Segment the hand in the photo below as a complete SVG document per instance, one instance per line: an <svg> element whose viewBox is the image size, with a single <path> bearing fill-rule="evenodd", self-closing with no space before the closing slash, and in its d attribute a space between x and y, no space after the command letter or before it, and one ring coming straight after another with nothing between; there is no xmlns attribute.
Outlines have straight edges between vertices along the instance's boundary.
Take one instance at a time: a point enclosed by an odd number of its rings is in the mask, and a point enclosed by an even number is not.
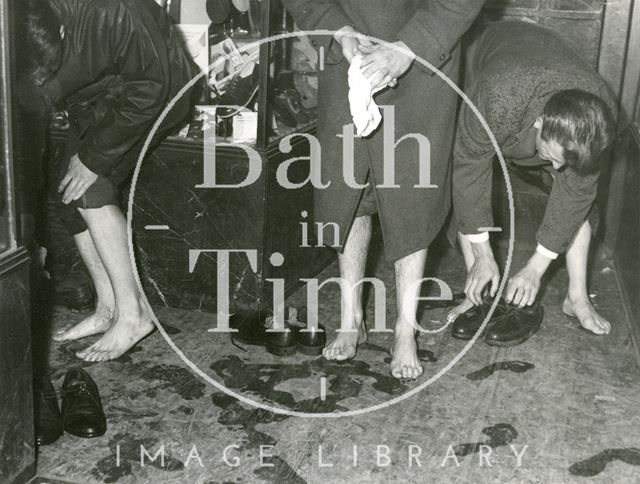
<svg viewBox="0 0 640 484"><path fill-rule="evenodd" d="M505 300L510 303L522 308L527 305L533 305L540 287L542 273L538 270L528 264L509 280Z"/></svg>
<svg viewBox="0 0 640 484"><path fill-rule="evenodd" d="M334 34L335 40L341 45L343 54L350 65L356 55L361 54L361 48L365 47L369 47L373 45L367 38L361 37L360 33L350 26L344 26Z"/></svg>
<svg viewBox="0 0 640 484"><path fill-rule="evenodd" d="M371 46L373 47L363 46L360 51L366 55L363 57L362 68L363 74L367 77L372 86L373 90L397 83L397 79L406 73L413 63L413 57L405 54L385 45ZM402 42L398 41L393 44L408 52L411 50Z"/></svg>
<svg viewBox="0 0 640 484"><path fill-rule="evenodd" d="M58 188L58 192L63 193L62 200L63 204L68 204L73 201L77 200L84 195L87 189L97 180L98 176L86 167L81 161L77 154L71 156L68 169Z"/></svg>
<svg viewBox="0 0 640 484"><path fill-rule="evenodd" d="M481 305L483 301L483 293L486 286L490 283L489 295L493 298L497 293L500 277L498 266L493 256L481 256L475 258L474 262L468 274L464 292L468 299L475 305Z"/></svg>

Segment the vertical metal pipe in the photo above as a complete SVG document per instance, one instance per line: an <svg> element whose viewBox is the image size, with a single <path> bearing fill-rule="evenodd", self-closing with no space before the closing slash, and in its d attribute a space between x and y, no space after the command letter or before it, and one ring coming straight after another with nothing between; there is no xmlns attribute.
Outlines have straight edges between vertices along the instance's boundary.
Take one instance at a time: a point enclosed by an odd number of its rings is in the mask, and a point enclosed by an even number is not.
<svg viewBox="0 0 640 484"><path fill-rule="evenodd" d="M1 162L3 166L4 178L0 181L3 185L2 190L4 197L5 209L8 220L9 240L8 251L17 249L16 216L14 185L13 152L12 135L12 114L11 105L12 101L11 88L12 70L10 16L11 7L10 0L0 0L0 124Z"/></svg>

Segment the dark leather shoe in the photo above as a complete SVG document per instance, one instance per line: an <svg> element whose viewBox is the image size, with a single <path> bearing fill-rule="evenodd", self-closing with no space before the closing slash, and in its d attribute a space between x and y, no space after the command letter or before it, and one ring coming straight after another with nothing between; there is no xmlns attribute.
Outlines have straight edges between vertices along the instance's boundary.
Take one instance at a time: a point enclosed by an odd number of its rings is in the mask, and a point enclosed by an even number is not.
<svg viewBox="0 0 640 484"><path fill-rule="evenodd" d="M54 387L48 378L43 377L35 384L36 403L35 407L36 415L36 441L39 446L48 445L56 441L63 433L63 423Z"/></svg>
<svg viewBox="0 0 640 484"><path fill-rule="evenodd" d="M85 438L91 438L103 435L106 431L106 418L102 406L97 386L88 374L83 369L70 369L66 375L61 389L62 401L62 413L64 430L73 435Z"/></svg>
<svg viewBox="0 0 640 484"><path fill-rule="evenodd" d="M230 327L239 331L235 333L231 333L232 341L248 345L253 345L266 347L267 351L278 356L289 356L295 353L297 349L294 337L294 332L286 323L285 328L289 331L266 331L269 329L266 321L271 315L269 311L259 311L249 314L236 314L230 317Z"/></svg>
<svg viewBox="0 0 640 484"><path fill-rule="evenodd" d="M279 356L290 356L296 353L297 349L296 342L296 335L297 331L295 328L291 328L288 324L285 324L285 331L265 331L266 339L266 348L269 353Z"/></svg>
<svg viewBox="0 0 640 484"><path fill-rule="evenodd" d="M508 312L496 318L494 323L484 336L484 340L488 345L497 346L514 346L523 343L539 330L543 319L543 307L538 303L522 308L510 307Z"/></svg>
<svg viewBox="0 0 640 484"><path fill-rule="evenodd" d="M264 311L258 311L250 314L235 314L231 316L229 324L230 328L238 330L231 334L232 340L248 345L266 346L266 328L264 323L268 313Z"/></svg>
<svg viewBox="0 0 640 484"><path fill-rule="evenodd" d="M454 338L465 340L469 340L477 333L488 313L493 301L488 301L479 306L476 306L459 316L452 325L451 334ZM495 322L495 320L508 310L506 303L500 300L493 313L492 318L484 329L483 335L490 329Z"/></svg>
<svg viewBox="0 0 640 484"><path fill-rule="evenodd" d="M318 325L318 330L310 330L306 327L300 327L295 329L295 341L298 351L303 354L309 356L317 356L321 355L326 342L326 333L325 329L322 325Z"/></svg>

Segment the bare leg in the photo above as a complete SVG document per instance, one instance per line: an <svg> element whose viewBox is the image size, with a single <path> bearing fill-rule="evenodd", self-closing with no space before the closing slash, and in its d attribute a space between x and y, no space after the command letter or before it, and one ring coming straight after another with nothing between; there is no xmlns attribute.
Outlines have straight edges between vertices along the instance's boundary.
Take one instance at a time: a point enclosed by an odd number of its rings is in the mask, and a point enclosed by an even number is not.
<svg viewBox="0 0 640 484"><path fill-rule="evenodd" d="M610 323L596 312L592 305L587 292L587 271L588 255L592 232L589 222L585 221L578 232L566 254L567 269L569 276L569 286L567 295L563 303L563 312L572 317L576 317L584 328L598 335L608 334L611 329Z"/></svg>
<svg viewBox="0 0 640 484"><path fill-rule="evenodd" d="M465 265L468 273L473 265L475 259L474 258L473 252L471 244L462 234L458 233L458 239L463 255L465 261ZM450 323L454 321L462 314L474 307L474 304L469 299L465 297L464 301L452 309L447 315L447 322Z"/></svg>
<svg viewBox="0 0 640 484"><path fill-rule="evenodd" d="M423 368L417 354L417 343L415 337L415 333L417 325L416 317L418 301L421 286L420 282L423 276L427 253L426 249L414 253L396 261L395 266L398 317L395 328L395 337L392 360L390 365L392 376L405 379L416 379L422 374Z"/></svg>
<svg viewBox="0 0 640 484"><path fill-rule="evenodd" d="M366 261L372 230L371 216L362 216L355 219L344 248L344 252L338 255L338 259L341 278L351 285L350 289L345 289L342 298L342 315L344 319L342 327L353 328L349 331L339 331L336 339L323 350L324 357L329 360L343 361L354 357L357 351L357 345L365 342L367 338L366 328L364 322L364 313L362 299L363 284L357 284L365 276Z"/></svg>
<svg viewBox="0 0 640 484"><path fill-rule="evenodd" d="M92 240L109 277L115 298L114 322L102 338L86 349L78 353L78 357L88 361L103 361L118 358L153 330L154 326L146 308L141 302L133 274L127 244L126 221L120 209L112 204L96 209L79 209L89 229Z"/></svg>
<svg viewBox="0 0 640 484"><path fill-rule="evenodd" d="M59 342L79 339L91 335L105 332L112 325L115 308L115 300L109 277L92 241L89 230L75 235L74 239L84 262L91 276L97 295L97 301L94 313L76 325L71 328L64 328L54 334L53 339Z"/></svg>

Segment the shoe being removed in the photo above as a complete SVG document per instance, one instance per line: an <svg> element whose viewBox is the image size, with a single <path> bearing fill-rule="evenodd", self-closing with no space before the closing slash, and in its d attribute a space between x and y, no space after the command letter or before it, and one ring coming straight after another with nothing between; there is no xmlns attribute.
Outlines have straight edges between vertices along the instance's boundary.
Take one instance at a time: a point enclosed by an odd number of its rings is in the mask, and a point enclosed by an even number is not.
<svg viewBox="0 0 640 484"><path fill-rule="evenodd" d="M107 427L106 420L97 386L88 373L81 369L72 369L67 372L61 389L62 403L62 414L64 430L73 435L85 438L99 437L105 434Z"/></svg>
<svg viewBox="0 0 640 484"><path fill-rule="evenodd" d="M471 340L474 335L478 332L491 307L493 301L489 300L479 306L475 306L456 318L452 325L451 333L452 337L463 340ZM492 318L485 327L484 331L480 338L488 331L499 317L509 311L509 306L501 299L493 313Z"/></svg>
<svg viewBox="0 0 640 484"><path fill-rule="evenodd" d="M514 346L522 343L526 341L540 329L544 314L543 308L538 302L533 305L520 308L511 305L508 312L494 319L494 323L484 336L484 340L488 345L495 346Z"/></svg>

